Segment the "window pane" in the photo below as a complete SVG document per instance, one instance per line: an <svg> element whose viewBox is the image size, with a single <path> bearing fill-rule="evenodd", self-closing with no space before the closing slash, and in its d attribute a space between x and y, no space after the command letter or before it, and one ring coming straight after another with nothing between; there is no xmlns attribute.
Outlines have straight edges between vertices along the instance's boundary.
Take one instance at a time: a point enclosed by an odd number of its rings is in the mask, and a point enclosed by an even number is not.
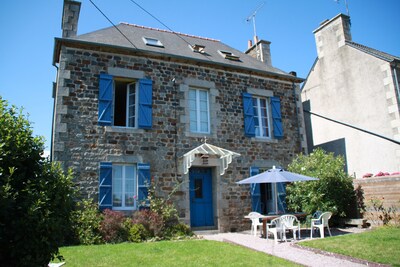
<svg viewBox="0 0 400 267"><path fill-rule="evenodd" d="M113 177L112 181L113 185L112 184L113 194L113 206L117 207L121 207L122 205L122 166L115 165L117 166L113 166Z"/></svg>
<svg viewBox="0 0 400 267"><path fill-rule="evenodd" d="M201 123L200 126L201 127L200 131L203 132L208 132L209 131L208 127L208 123Z"/></svg>
<svg viewBox="0 0 400 267"><path fill-rule="evenodd" d="M194 182L195 198L203 198L203 180L201 179L195 179Z"/></svg>
<svg viewBox="0 0 400 267"><path fill-rule="evenodd" d="M127 126L130 127L135 127L136 115L136 85L133 83L132 83L127 86L128 88L128 101L127 106L128 104Z"/></svg>
<svg viewBox="0 0 400 267"><path fill-rule="evenodd" d="M133 207L134 205L134 197L136 196L135 191L135 171L133 166L125 166L125 206L128 207Z"/></svg>

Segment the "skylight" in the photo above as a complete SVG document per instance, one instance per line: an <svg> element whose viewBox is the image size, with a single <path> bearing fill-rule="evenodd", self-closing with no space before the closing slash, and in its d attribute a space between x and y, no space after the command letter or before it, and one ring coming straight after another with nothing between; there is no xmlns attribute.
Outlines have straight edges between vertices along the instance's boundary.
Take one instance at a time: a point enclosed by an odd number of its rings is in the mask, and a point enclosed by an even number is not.
<svg viewBox="0 0 400 267"><path fill-rule="evenodd" d="M236 61L240 61L240 60L239 56L234 55L232 52L228 51L218 50L219 54L226 59Z"/></svg>
<svg viewBox="0 0 400 267"><path fill-rule="evenodd" d="M158 39L146 37L144 37L142 38L145 44L149 46L161 47L163 48L164 46Z"/></svg>
<svg viewBox="0 0 400 267"><path fill-rule="evenodd" d="M205 46L203 45L196 44L192 45L189 45L189 46L192 50L194 52L203 53L201 54L205 53Z"/></svg>

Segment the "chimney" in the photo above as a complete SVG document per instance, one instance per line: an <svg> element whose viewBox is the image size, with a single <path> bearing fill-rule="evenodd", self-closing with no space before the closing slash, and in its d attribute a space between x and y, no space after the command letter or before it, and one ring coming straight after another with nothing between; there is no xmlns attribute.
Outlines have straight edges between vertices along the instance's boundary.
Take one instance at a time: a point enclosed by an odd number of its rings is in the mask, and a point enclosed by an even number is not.
<svg viewBox="0 0 400 267"><path fill-rule="evenodd" d="M73 37L77 35L78 22L81 4L81 2L74 1L72 0L64 0L63 12L62 19L62 23L61 27L62 31L62 37L65 38Z"/></svg>
<svg viewBox="0 0 400 267"><path fill-rule="evenodd" d="M342 14L340 14L331 19L323 21L317 29L313 31L317 48L318 57L321 58L329 54L335 53L340 47L344 46L346 41L352 41L352 38L350 28L351 25L349 16Z"/></svg>
<svg viewBox="0 0 400 267"><path fill-rule="evenodd" d="M255 44L248 48L248 49L245 53L263 62L268 66L272 67L271 55L270 50L270 46L271 42L263 40L258 41L258 37L256 35L254 38ZM250 45L252 40L248 40L248 45Z"/></svg>

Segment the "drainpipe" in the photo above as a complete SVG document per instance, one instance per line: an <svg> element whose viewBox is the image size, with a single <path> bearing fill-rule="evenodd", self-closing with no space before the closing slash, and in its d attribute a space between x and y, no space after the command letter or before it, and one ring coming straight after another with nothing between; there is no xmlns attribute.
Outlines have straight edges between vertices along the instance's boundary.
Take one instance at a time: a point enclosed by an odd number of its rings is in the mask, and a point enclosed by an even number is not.
<svg viewBox="0 0 400 267"><path fill-rule="evenodd" d="M53 146L54 136L55 114L56 103L57 87L57 82L54 83L53 81L53 88L52 93L53 101L53 105L52 124L51 132L50 149L50 162L54 161L53 160ZM56 78L57 76L58 78L58 73L59 69L55 62L53 65L56 69ZM56 81L57 81L57 77L56 79Z"/></svg>
<svg viewBox="0 0 400 267"><path fill-rule="evenodd" d="M397 61L393 67L394 79L394 81L397 94L397 98L399 111L400 111L400 96L399 81L397 75L397 70L396 72L397 66Z"/></svg>
<svg viewBox="0 0 400 267"><path fill-rule="evenodd" d="M297 103L296 90L296 84L293 82L292 81L293 95L295 102L295 109L297 122L297 126L298 138L300 142L299 148L299 152L302 152L302 145L300 129L299 115ZM292 72L288 73L294 76L297 77L297 73L295 71L290 71Z"/></svg>

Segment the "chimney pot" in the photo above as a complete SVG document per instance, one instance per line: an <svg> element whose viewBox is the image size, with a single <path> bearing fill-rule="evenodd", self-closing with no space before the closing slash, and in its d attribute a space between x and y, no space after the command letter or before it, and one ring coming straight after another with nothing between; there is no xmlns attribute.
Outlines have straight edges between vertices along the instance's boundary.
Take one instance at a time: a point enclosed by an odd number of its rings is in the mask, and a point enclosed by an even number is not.
<svg viewBox="0 0 400 267"><path fill-rule="evenodd" d="M254 36L254 43L257 44L258 42L258 37L256 36Z"/></svg>
<svg viewBox="0 0 400 267"><path fill-rule="evenodd" d="M248 40L248 48L251 48L252 46L252 40Z"/></svg>

